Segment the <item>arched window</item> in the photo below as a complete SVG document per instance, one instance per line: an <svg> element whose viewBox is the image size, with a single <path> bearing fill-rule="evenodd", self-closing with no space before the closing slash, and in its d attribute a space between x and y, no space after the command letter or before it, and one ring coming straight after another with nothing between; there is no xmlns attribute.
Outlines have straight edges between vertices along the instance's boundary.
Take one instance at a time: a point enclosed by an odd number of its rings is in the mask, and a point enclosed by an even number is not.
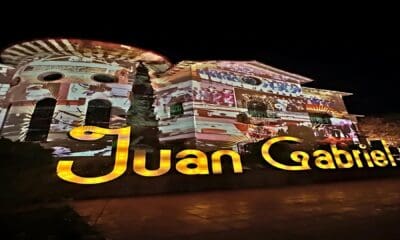
<svg viewBox="0 0 400 240"><path fill-rule="evenodd" d="M46 98L37 102L29 124L29 126L25 141L46 141L49 131L52 120L53 115L56 104L56 100L51 98Z"/></svg>
<svg viewBox="0 0 400 240"><path fill-rule="evenodd" d="M262 102L258 101L249 101L247 104L248 111L251 116L256 117L267 117L267 109L268 109L266 104Z"/></svg>
<svg viewBox="0 0 400 240"><path fill-rule="evenodd" d="M99 99L95 99L90 101L89 101L87 110L86 115L85 125L96 126L107 128L109 127L109 126L111 111L112 104L107 100Z"/></svg>

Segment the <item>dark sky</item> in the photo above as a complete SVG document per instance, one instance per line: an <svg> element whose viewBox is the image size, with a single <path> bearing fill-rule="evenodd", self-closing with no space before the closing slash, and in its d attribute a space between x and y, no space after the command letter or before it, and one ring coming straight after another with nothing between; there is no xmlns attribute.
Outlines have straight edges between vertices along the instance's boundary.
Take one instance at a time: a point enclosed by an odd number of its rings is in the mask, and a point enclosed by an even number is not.
<svg viewBox="0 0 400 240"><path fill-rule="evenodd" d="M369 115L383 113L400 112L400 106L397 96L400 88L398 75L400 50L397 19L391 19L389 14L366 14L362 17L336 12L327 16L323 13L316 15L296 15L292 18L287 17L291 13L286 13L270 15L266 13L246 8L242 11L210 11L210 7L198 12L184 12L161 14L151 17L147 9L144 14L138 15L131 11L87 15L78 13L68 17L51 17L39 14L26 16L24 25L16 21L3 24L0 37L0 49L13 43L26 40L50 37L71 37L111 41L153 50L166 56L175 63L181 60L212 60L216 59L233 60L257 60L272 66L309 77L316 81L306 86L352 92L355 95L344 98L350 113ZM57 14L65 16L66 12Z"/></svg>

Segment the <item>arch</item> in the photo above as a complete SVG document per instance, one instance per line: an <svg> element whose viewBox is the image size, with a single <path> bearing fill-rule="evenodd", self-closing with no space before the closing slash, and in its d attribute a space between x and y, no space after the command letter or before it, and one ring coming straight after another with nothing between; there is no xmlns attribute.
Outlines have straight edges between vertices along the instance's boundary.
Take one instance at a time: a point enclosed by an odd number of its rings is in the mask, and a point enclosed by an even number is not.
<svg viewBox="0 0 400 240"><path fill-rule="evenodd" d="M30 121L27 134L24 141L46 141L49 131L52 120L53 115L56 104L56 100L52 98L44 98L36 103L36 105L32 115Z"/></svg>
<svg viewBox="0 0 400 240"><path fill-rule="evenodd" d="M107 128L109 127L111 112L112 105L110 101L102 99L93 99L88 102L88 106L87 108L85 121L85 125L96 126Z"/></svg>

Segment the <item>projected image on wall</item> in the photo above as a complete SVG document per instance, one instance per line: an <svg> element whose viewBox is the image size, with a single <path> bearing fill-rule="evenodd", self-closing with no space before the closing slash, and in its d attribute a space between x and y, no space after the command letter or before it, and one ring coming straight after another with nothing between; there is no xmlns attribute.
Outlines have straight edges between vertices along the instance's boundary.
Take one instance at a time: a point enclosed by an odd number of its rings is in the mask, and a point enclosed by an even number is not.
<svg viewBox="0 0 400 240"><path fill-rule="evenodd" d="M148 148L159 143L171 146L182 144L187 147L210 151L220 149L239 149L242 145L257 143L273 137L287 135L316 140L317 144L336 142L359 142L355 118L347 112L342 97L349 93L303 87L312 79L278 69L256 61L183 61L173 66L162 56L140 49L122 45L72 39L47 39L12 46L4 57L11 66L0 65L0 110L1 136L14 140L38 142L44 146L53 148L55 157L111 156L113 143L113 138L103 138L86 145L68 136L72 128L87 125L113 129L131 126L133 130L131 149L137 146ZM37 46L38 54L15 55L16 50L28 46ZM139 136L145 133L152 136Z"/></svg>

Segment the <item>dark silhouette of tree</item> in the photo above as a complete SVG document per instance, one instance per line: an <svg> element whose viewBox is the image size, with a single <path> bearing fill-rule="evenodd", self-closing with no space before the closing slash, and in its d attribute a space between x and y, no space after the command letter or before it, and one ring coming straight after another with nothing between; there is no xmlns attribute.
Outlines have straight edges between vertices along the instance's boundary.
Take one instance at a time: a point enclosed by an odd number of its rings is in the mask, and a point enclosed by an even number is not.
<svg viewBox="0 0 400 240"><path fill-rule="evenodd" d="M137 147L154 150L159 147L158 132L158 122L154 113L154 109L153 105L154 101L154 91L151 85L150 77L148 73L148 68L140 61L137 67L132 90L133 95L131 100L131 106L128 113L128 124L132 126L131 141L131 147Z"/></svg>
<svg viewBox="0 0 400 240"><path fill-rule="evenodd" d="M386 114L370 116L365 117L359 119L359 127L362 133L366 135L369 140L381 140L381 139L386 141L391 145L396 147L400 147L400 114L393 113L391 114Z"/></svg>

